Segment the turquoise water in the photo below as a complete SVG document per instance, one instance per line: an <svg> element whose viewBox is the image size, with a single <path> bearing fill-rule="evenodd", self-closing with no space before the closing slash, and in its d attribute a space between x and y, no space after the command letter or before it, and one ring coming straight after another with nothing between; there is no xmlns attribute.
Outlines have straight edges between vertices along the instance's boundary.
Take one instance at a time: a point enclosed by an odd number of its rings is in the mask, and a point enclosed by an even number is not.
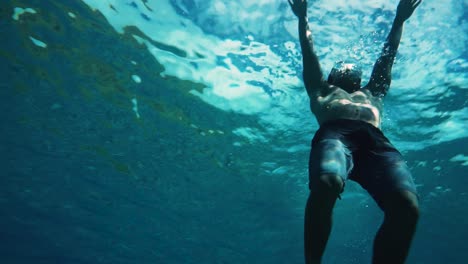
<svg viewBox="0 0 468 264"><path fill-rule="evenodd" d="M303 263L303 211L307 195L307 164L311 139L318 126L308 107L308 100L300 78L301 62L295 19L286 1L151 0L147 1L114 0L53 1L35 0L5 0L0 4L1 62L0 94L2 176L0 180L0 263ZM422 214L408 263L466 263L468 228L468 135L467 126L468 52L467 2L462 0L424 1L406 25L393 73L392 87L386 99L382 130L405 156L418 186ZM323 70L328 72L335 61L346 57L360 62L367 80L393 19L397 1L318 0L309 2L310 23ZM358 185L349 183L334 212L334 227L325 257L325 263L355 264L370 263L373 237L383 217L374 203Z"/></svg>

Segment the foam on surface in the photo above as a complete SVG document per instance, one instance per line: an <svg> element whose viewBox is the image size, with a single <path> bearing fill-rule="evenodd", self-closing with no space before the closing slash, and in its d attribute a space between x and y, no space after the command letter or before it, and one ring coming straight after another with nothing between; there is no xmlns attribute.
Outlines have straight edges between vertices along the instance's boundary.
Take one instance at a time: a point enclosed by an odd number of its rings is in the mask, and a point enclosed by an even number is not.
<svg viewBox="0 0 468 264"><path fill-rule="evenodd" d="M34 44L35 45L42 48L47 48L47 44L42 41L30 36L29 39L30 37L30 39Z"/></svg>
<svg viewBox="0 0 468 264"><path fill-rule="evenodd" d="M16 7L14 9L12 17L13 19L18 21L21 15L25 14L26 13L36 14L37 13L34 9L30 8L26 8Z"/></svg>

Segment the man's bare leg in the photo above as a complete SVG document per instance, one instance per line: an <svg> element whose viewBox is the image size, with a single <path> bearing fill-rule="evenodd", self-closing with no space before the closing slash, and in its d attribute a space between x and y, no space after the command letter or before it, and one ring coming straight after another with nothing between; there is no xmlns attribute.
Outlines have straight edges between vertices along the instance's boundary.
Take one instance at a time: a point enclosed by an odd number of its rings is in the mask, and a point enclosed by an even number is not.
<svg viewBox="0 0 468 264"><path fill-rule="evenodd" d="M402 191L404 192L395 193L387 197L382 206L385 213L384 221L379 230L374 241L373 264L380 264L384 263L401 264L405 262L416 227L417 221L419 216L418 203L416 195L407 191Z"/></svg>
<svg viewBox="0 0 468 264"><path fill-rule="evenodd" d="M331 175L322 175L317 182L318 183L312 184L313 188L309 196L306 207L305 214L304 241L306 264L320 264L330 234L332 223L332 211L337 198L343 187L343 181L339 176Z"/></svg>

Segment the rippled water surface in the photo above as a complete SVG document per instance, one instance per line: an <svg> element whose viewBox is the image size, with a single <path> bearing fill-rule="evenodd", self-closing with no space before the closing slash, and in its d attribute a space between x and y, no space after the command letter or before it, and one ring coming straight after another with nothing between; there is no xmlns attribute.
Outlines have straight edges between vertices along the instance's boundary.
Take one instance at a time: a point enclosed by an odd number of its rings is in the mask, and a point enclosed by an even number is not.
<svg viewBox="0 0 468 264"><path fill-rule="evenodd" d="M33 0L4 0L0 6L1 105L0 150L3 171L0 178L0 263L303 263L303 210L308 193L307 167L311 138L319 126L309 110L309 102L301 81L302 66L297 35L297 22L285 0L234 1L220 0L81 0L73 1ZM386 99L382 130L403 153L413 173L420 195L421 219L408 262L412 264L465 263L468 256L466 244L468 216L468 142L467 121L468 79L468 2L464 0L424 1L406 25L393 71L392 87ZM398 1L318 0L309 2L309 20L322 69L328 73L335 61L348 58L361 63L366 81L392 23ZM355 264L370 263L373 238L383 216L366 192L350 181L335 210L334 227L323 263Z"/></svg>

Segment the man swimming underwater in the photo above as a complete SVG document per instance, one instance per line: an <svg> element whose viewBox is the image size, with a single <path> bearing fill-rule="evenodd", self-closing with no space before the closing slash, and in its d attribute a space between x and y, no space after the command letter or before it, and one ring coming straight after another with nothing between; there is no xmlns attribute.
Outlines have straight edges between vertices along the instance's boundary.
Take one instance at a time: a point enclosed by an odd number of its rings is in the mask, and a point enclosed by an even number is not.
<svg viewBox="0 0 468 264"><path fill-rule="evenodd" d="M299 35L303 59L303 78L306 90L310 99L310 107L320 126L313 139L309 165L309 186L310 192L305 211L305 253L306 263L320 263L329 237L332 221L332 210L338 197L343 190L347 179L354 180L367 190L385 214L384 220L374 240L372 264L396 264L405 262L415 230L419 214L417 193L411 174L402 156L383 134L380 129L383 99L388 91L391 81L391 70L400 41L404 23L412 14L422 0L400 0L392 27L384 45L382 52L373 69L369 83L361 88L361 71L356 65L340 62L333 68L326 81L323 77L318 58L314 51L312 38L307 19L307 0L288 0L293 11L299 20Z"/></svg>

